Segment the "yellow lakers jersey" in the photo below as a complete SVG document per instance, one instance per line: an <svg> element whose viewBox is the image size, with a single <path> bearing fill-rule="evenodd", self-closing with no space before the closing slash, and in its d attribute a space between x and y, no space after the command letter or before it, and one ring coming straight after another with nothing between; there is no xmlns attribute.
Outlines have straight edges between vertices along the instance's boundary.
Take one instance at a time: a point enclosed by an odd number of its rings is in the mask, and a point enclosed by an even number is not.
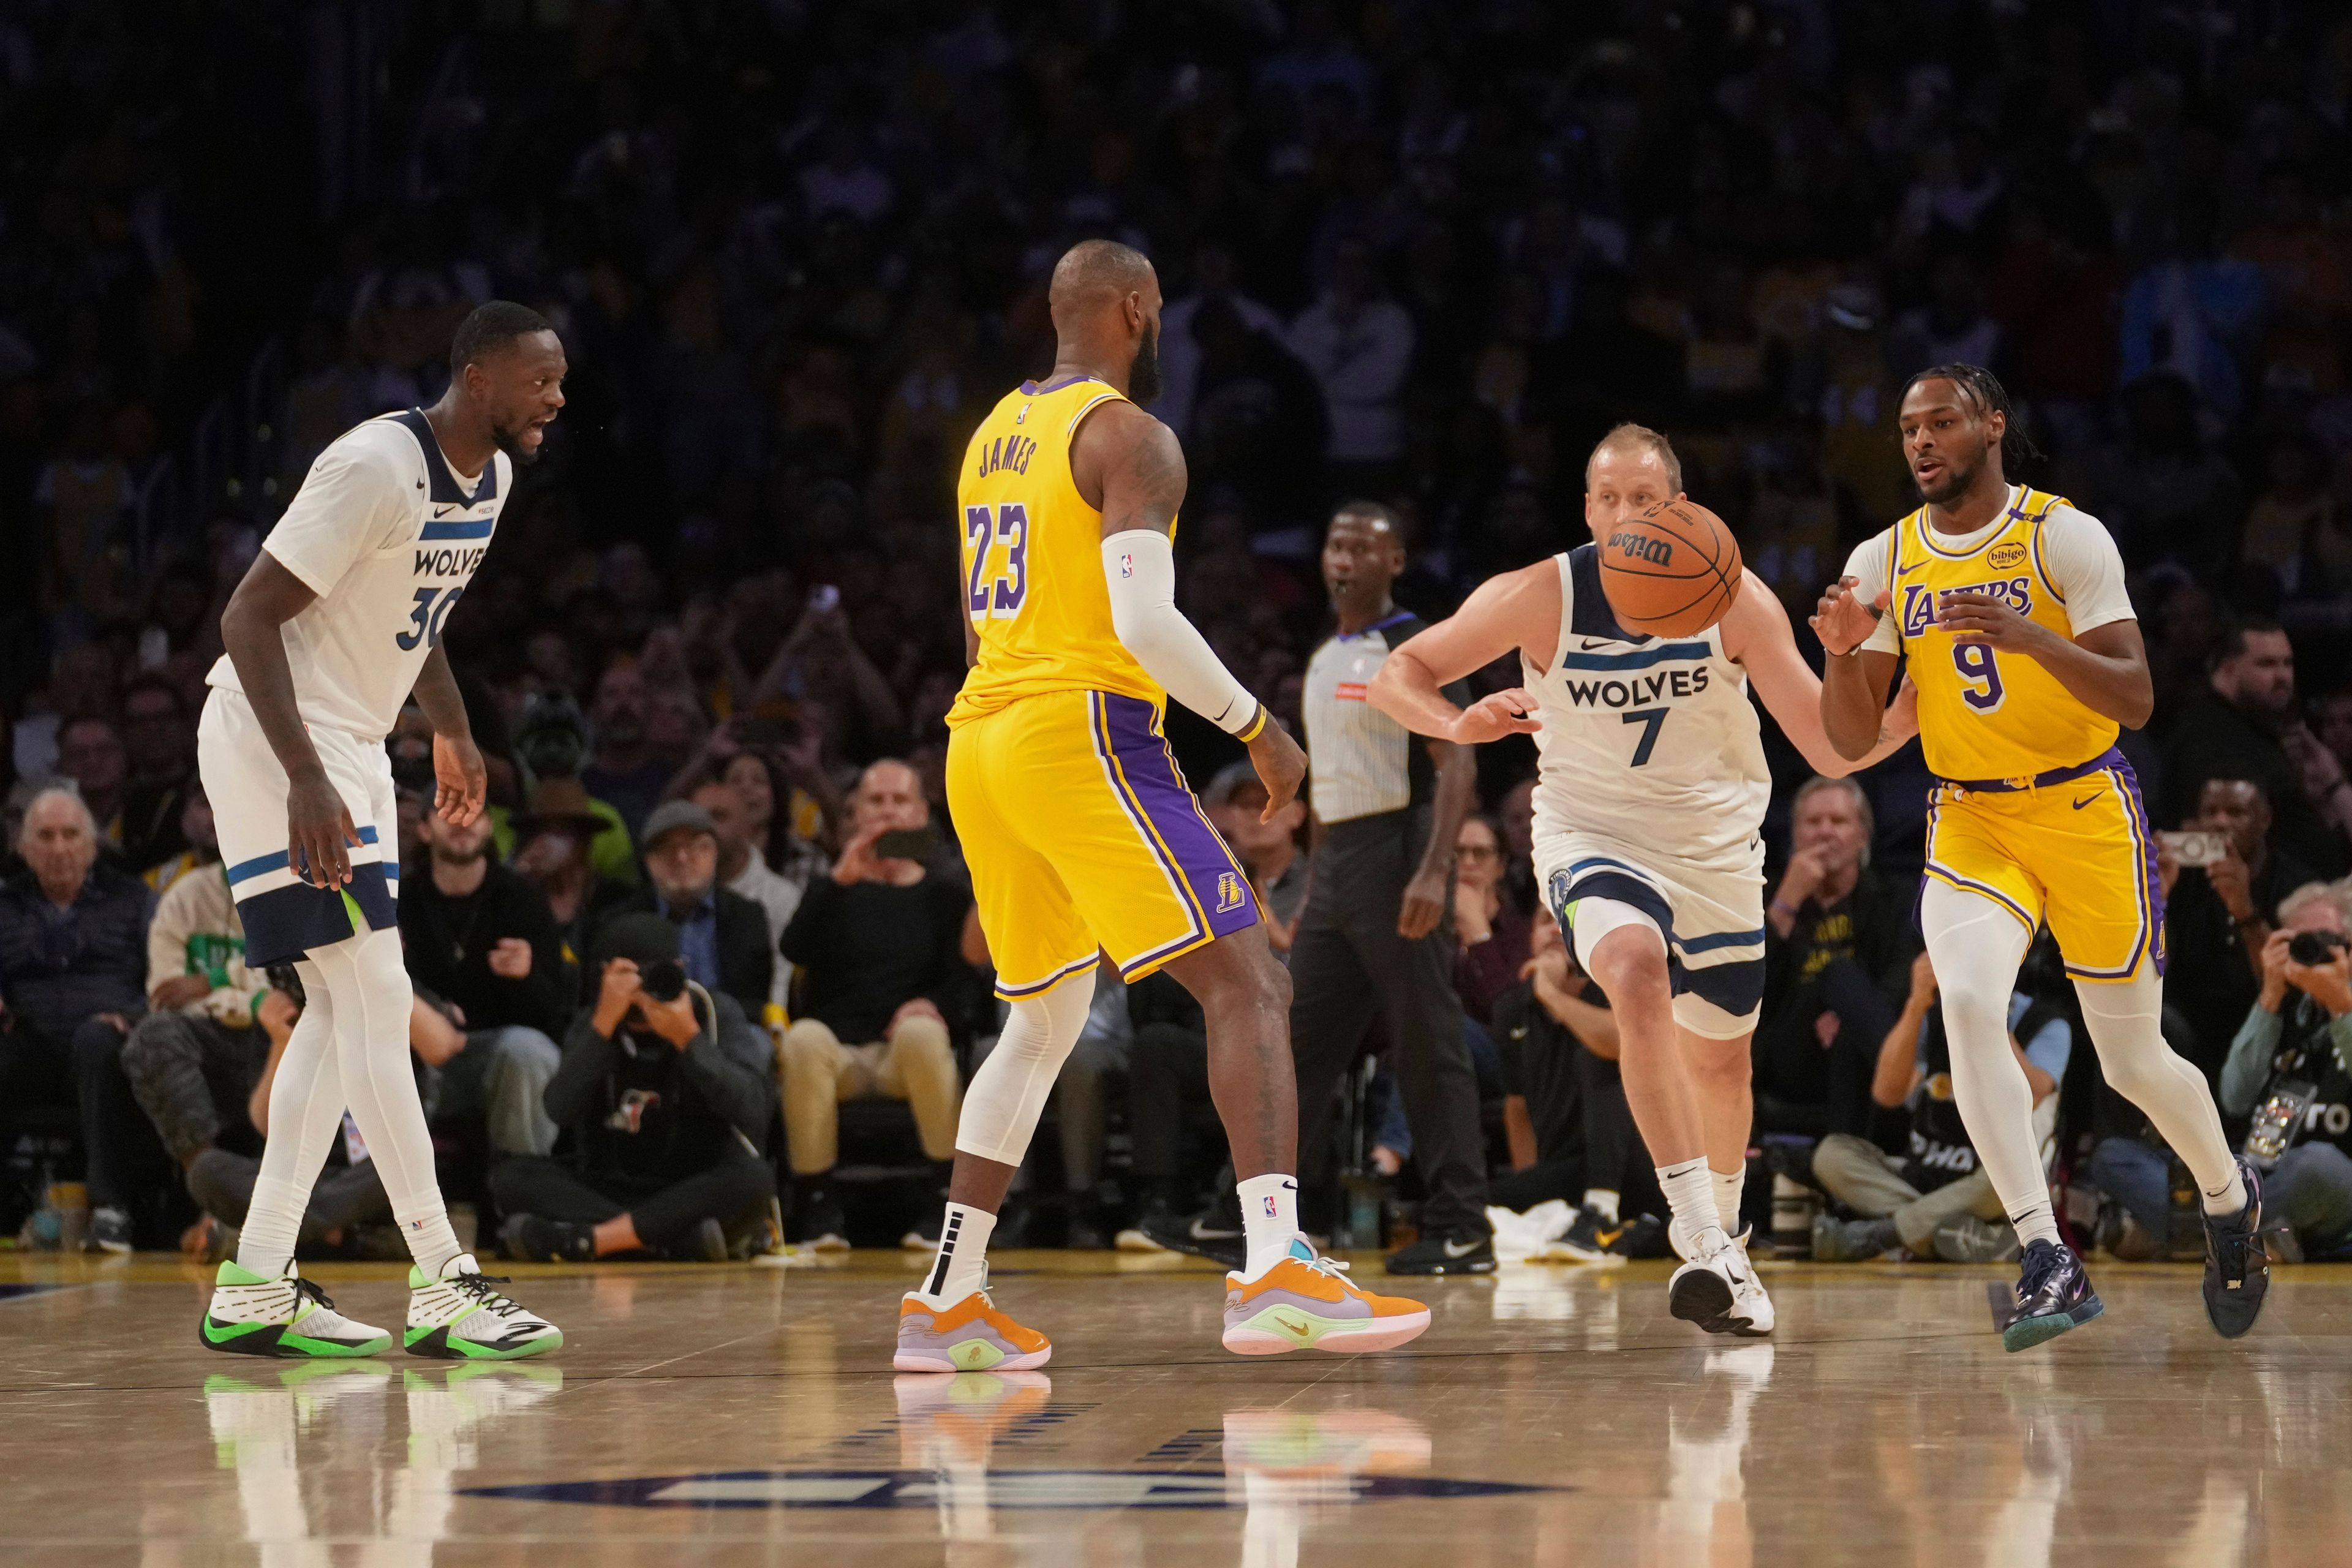
<svg viewBox="0 0 2352 1568"><path fill-rule="evenodd" d="M1965 781L2021 779L2084 763L2102 754L2116 742L2119 725L2085 706L2033 658L1999 652L1987 643L1956 638L1936 624L1935 606L1943 596L1966 590L2003 598L2020 613L2071 640L2071 625L2064 603L2043 569L2040 550L2042 524L2063 499L2020 486L1999 528L1970 549L1956 552L1939 541L1924 507L1895 525L1889 558L1895 614L1909 675L1917 690L1921 740L1927 765L1939 777Z"/></svg>
<svg viewBox="0 0 2352 1568"><path fill-rule="evenodd" d="M1074 376L1045 384L1026 383L1001 400L973 435L961 471L958 490L964 607L978 635L979 653L946 720L950 727L992 712L1022 697L1071 689L1104 691L1163 705L1166 693L1141 668L1117 637L1101 560L1101 512L1080 498L1072 476L1069 449L1080 422L1101 404L1124 397L1103 381Z"/></svg>

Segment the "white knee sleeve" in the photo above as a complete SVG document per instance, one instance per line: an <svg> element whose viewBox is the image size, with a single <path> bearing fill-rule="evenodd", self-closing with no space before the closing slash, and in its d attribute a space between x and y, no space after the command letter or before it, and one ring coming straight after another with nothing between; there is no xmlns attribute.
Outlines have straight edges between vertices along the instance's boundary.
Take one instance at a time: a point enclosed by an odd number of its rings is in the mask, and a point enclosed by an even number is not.
<svg viewBox="0 0 2352 1568"><path fill-rule="evenodd" d="M2228 1186L2235 1175L2234 1158L2224 1138L2210 1089L2201 1073L2174 1052L2161 1035L2162 984L2152 965L2144 965L2137 975L2126 982L2076 982L2076 993L2103 1073L2109 1086L2138 1106L2209 1194Z"/></svg>
<svg viewBox="0 0 2352 1568"><path fill-rule="evenodd" d="M1045 1103L1061 1067L1083 1030L1092 1002L1097 972L1087 969L1068 978L1042 995L1012 1002L1010 1016L995 1047L973 1076L964 1096L955 1148L1003 1164L1021 1164Z"/></svg>
<svg viewBox="0 0 2352 1568"><path fill-rule="evenodd" d="M275 1278L293 1256L311 1190L340 1128L344 1103L335 1047L332 1001L322 974L307 959L296 964L307 995L305 1007L280 1058L268 1100L268 1128L262 1159L240 1236L237 1262L250 1271Z"/></svg>
<svg viewBox="0 0 2352 1568"><path fill-rule="evenodd" d="M1983 1168L2011 1218L2047 1203L2048 1184L2034 1129L2032 1089L2009 1044L2008 1010L2031 935L2005 908L1984 897L1930 879L1924 887L1920 908L1922 930L1937 981L1951 1063L1955 1098Z"/></svg>

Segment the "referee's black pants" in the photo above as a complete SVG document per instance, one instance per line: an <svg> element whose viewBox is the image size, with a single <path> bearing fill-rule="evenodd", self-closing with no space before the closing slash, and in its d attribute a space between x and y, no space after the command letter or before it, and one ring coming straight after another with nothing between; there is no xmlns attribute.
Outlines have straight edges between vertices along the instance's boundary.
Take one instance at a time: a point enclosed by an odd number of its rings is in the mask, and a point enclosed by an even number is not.
<svg viewBox="0 0 2352 1568"><path fill-rule="evenodd" d="M1317 855L1309 895L1289 957L1294 996L1290 1024L1301 1121L1299 1170L1320 1171L1328 1158L1333 1087L1350 1065L1375 1015L1385 1016L1402 1099L1428 1196L1423 1212L1423 1233L1486 1234L1486 1181L1476 1079L1463 1035L1463 1015L1452 978L1456 940L1449 913L1429 935L1409 942L1396 929L1402 900L1432 831L1432 812L1418 807L1328 825Z"/></svg>

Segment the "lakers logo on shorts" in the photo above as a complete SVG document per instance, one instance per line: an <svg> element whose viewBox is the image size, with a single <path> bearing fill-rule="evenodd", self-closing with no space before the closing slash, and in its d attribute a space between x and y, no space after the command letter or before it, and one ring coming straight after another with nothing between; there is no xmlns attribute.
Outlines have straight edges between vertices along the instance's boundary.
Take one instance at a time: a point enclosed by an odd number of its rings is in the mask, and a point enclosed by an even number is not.
<svg viewBox="0 0 2352 1568"><path fill-rule="evenodd" d="M1244 879L1234 872L1220 872L1217 882L1218 901L1215 908L1217 913L1229 913L1244 907L1247 898Z"/></svg>

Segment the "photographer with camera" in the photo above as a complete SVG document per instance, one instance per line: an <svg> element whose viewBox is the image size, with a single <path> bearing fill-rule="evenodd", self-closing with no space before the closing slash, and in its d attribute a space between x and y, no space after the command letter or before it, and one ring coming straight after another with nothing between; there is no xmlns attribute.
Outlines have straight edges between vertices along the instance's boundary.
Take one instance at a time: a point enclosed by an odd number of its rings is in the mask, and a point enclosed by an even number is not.
<svg viewBox="0 0 2352 1568"><path fill-rule="evenodd" d="M2231 1045L2221 1079L2219 1102L2228 1115L2253 1117L2243 1152L2263 1171L2265 1219L2285 1224L2302 1258L2341 1253L2352 1243L2352 882L2314 883L2298 888L2280 903L2280 926L2263 944L2261 988Z"/></svg>
<svg viewBox="0 0 2352 1568"><path fill-rule="evenodd" d="M618 1253L654 1252L676 1258L718 1261L727 1258L730 1241L762 1218L774 1194L773 1173L758 1149L770 1118L770 1044L733 997L691 982L682 965L677 928L658 914L642 911L617 917L600 931L594 955L600 978L595 1001L576 1016L565 1038L562 1065L545 1090L546 1112L573 1132L572 1158L512 1158L492 1169L490 1187L506 1219L501 1234L508 1257L527 1260L583 1261Z"/></svg>
<svg viewBox="0 0 2352 1568"><path fill-rule="evenodd" d="M2207 781L2183 832L2158 834L2158 879L2165 894L2165 924L2168 961L2164 1000L2179 1012L2198 1036L2190 1058L2210 1079L2217 1073L2228 1042L2256 994L2265 942L2272 933L2280 900L2315 876L2307 867L2274 846L2272 802L2260 784L2243 778L2217 777Z"/></svg>

